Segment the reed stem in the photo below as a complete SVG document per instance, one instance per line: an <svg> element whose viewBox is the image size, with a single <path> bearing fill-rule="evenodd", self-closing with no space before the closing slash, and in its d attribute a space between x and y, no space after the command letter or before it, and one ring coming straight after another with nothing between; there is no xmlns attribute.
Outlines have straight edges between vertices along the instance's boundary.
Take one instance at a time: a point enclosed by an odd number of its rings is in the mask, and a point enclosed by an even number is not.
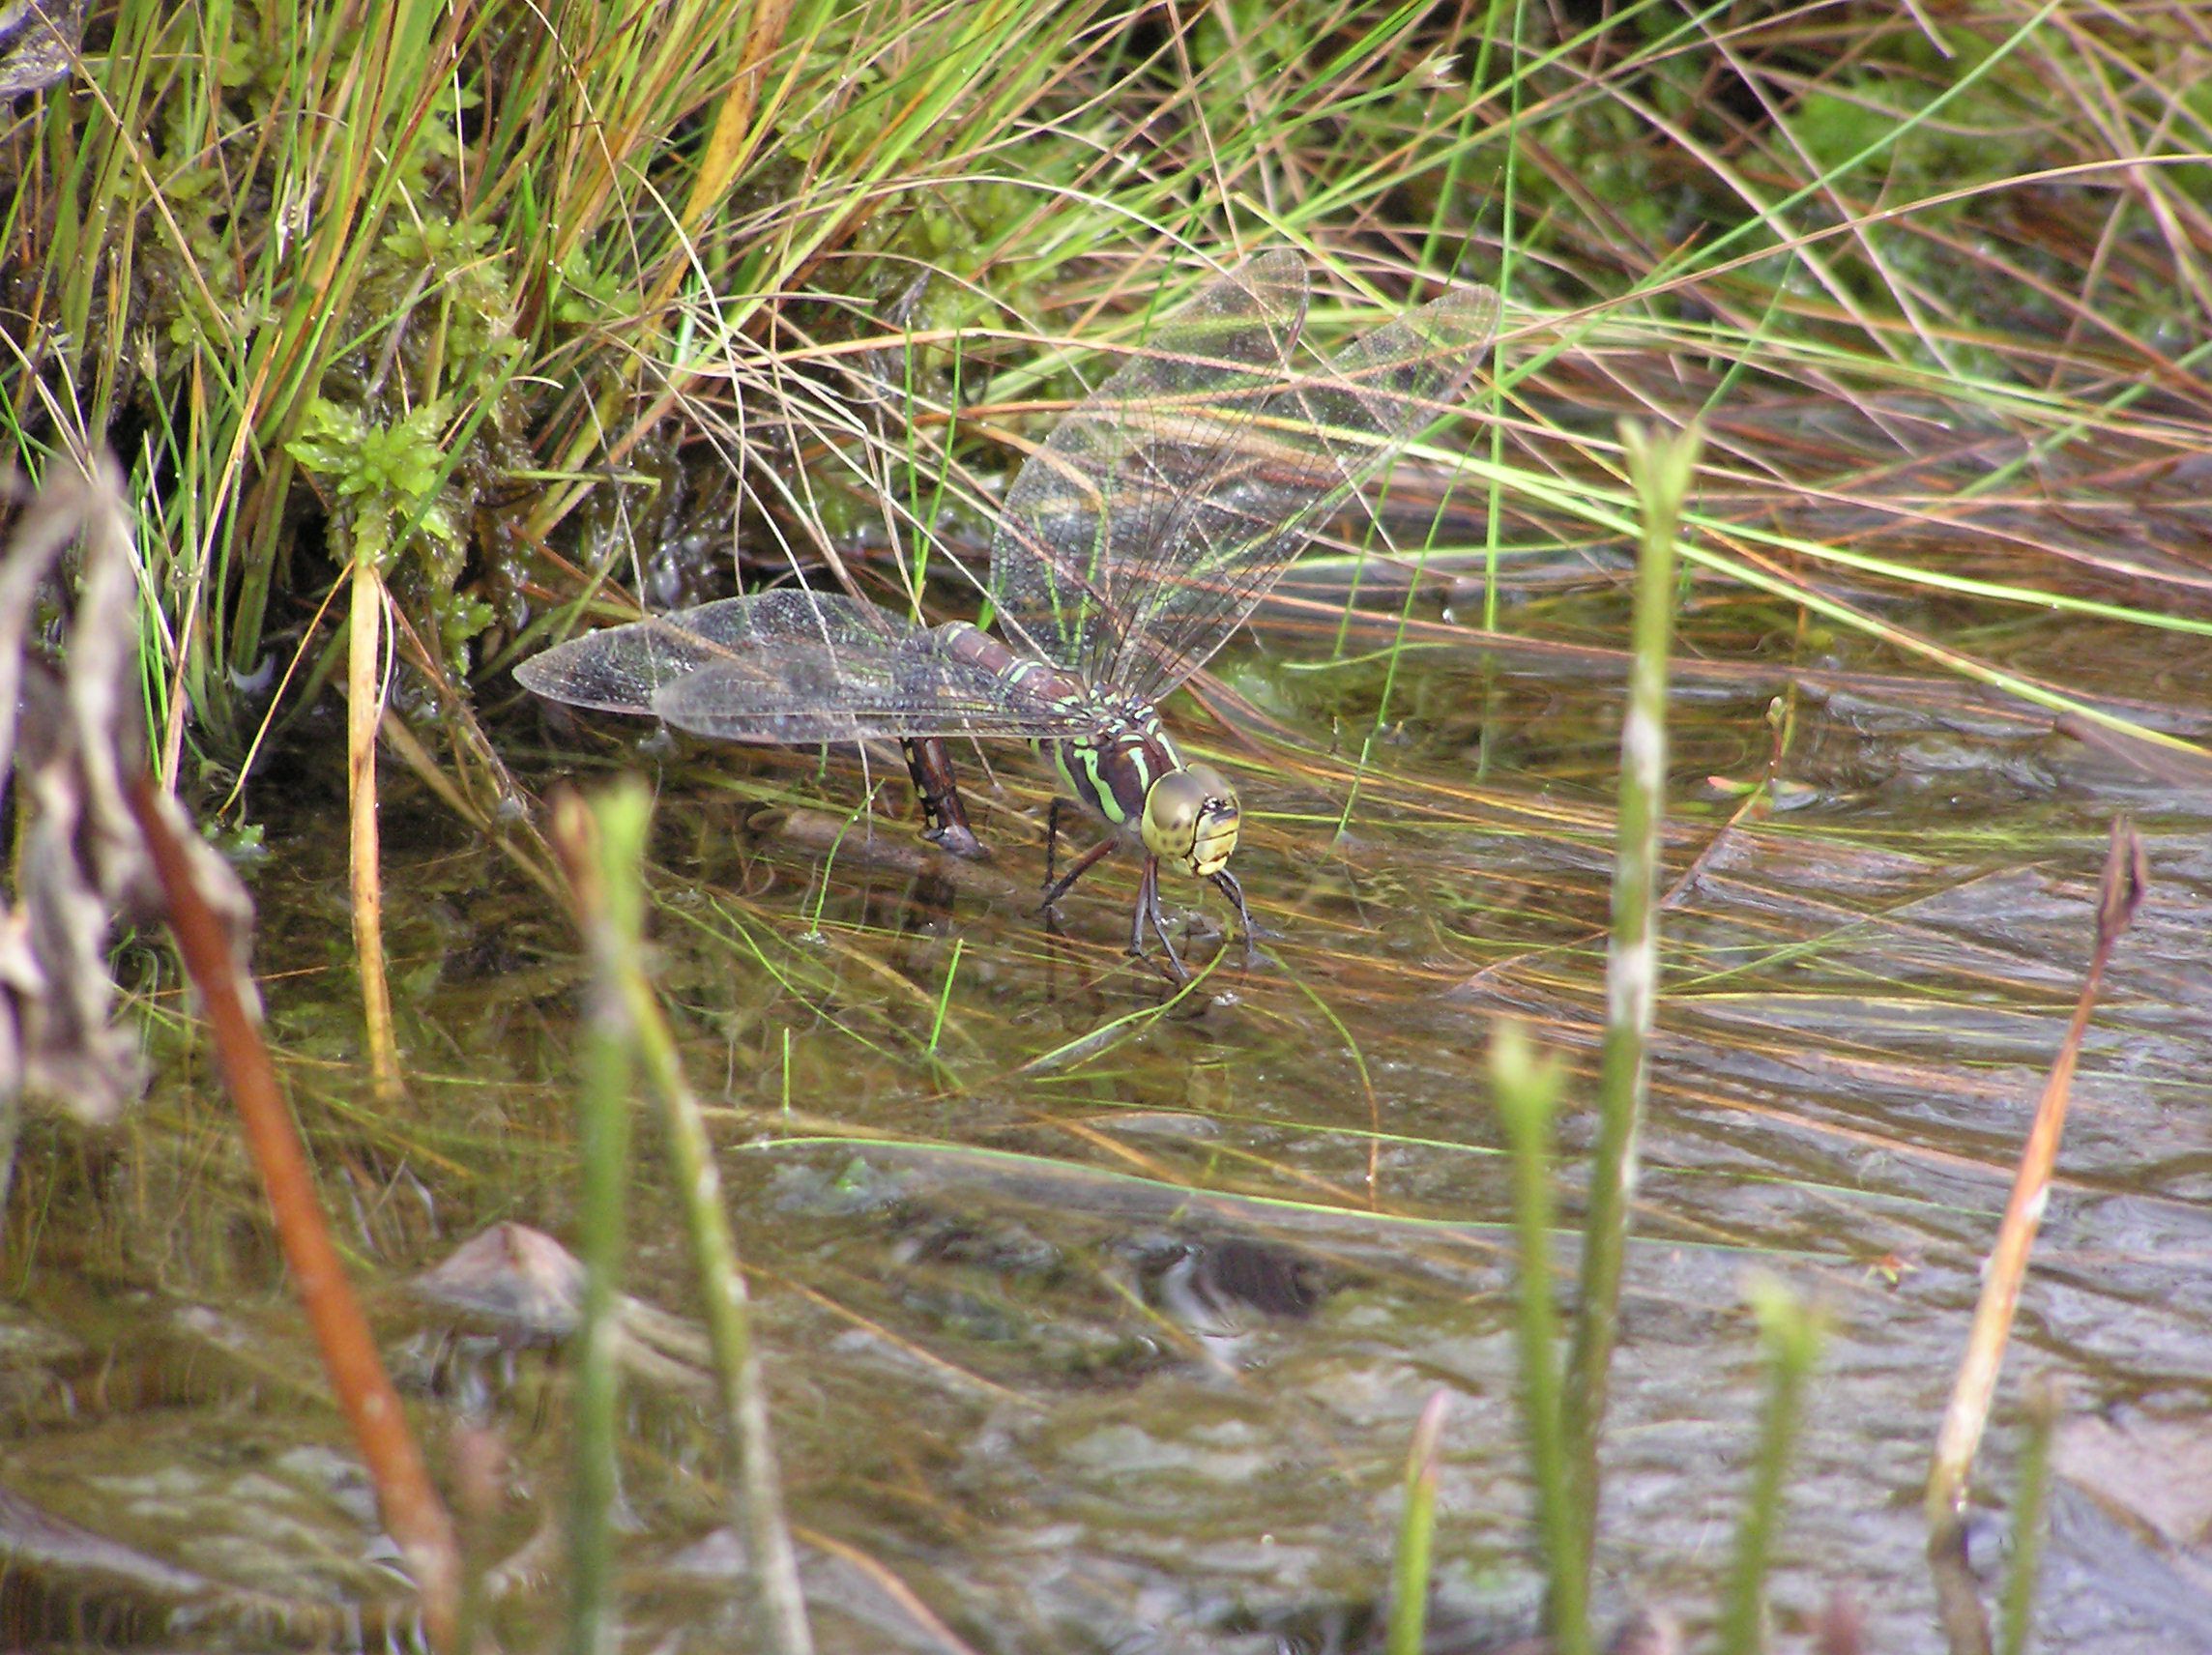
<svg viewBox="0 0 2212 1655"><path fill-rule="evenodd" d="M2001 1655L2023 1655L2027 1646L2046 1534L2045 1516L2052 1445L2061 1409L2060 1386L2048 1375L2028 1388L2025 1438L2013 1505L2010 1565L2001 1601L1998 1647Z"/></svg>
<svg viewBox="0 0 2212 1655"><path fill-rule="evenodd" d="M625 789L590 813L580 798L566 794L554 803L553 835L570 882L591 963L579 1065L579 1251L585 1273L580 1324L575 1343L575 1450L571 1495L569 1649L576 1655L611 1655L618 1645L614 1594L613 1510L618 1497L620 1288L630 1133L629 1107L638 1042L622 975L622 960L635 955L643 924L642 865L647 811L640 792Z"/></svg>
<svg viewBox="0 0 2212 1655"><path fill-rule="evenodd" d="M1653 438L1631 421L1621 426L1630 478L1640 500L1643 530L1634 609L1634 653L1623 730L1607 1004L1599 1087L1600 1120L1586 1220L1578 1315L1564 1400L1565 1445L1578 1486L1574 1505L1583 1529L1580 1553L1586 1572L1594 1545L1599 1504L1597 1452L1604 1415L1646 1079L1646 1049L1657 991L1658 960L1655 910L1667 756L1666 698L1674 619L1676 534L1703 443L1695 425L1673 438Z"/></svg>
<svg viewBox="0 0 2212 1655"><path fill-rule="evenodd" d="M778 1655L811 1655L813 1646L792 1542L782 1505L781 1480L769 1415L766 1386L750 1334L748 1295L703 1109L684 1077L675 1041L647 975L636 933L614 938L622 952L616 968L644 1071L662 1111L667 1152L698 1275L729 1451L737 1464L731 1517L745 1538L760 1597L761 1646ZM650 811L649 794L634 778L597 801L599 816L635 812L641 823Z"/></svg>
<svg viewBox="0 0 2212 1655"><path fill-rule="evenodd" d="M1751 1489L1738 1528L1734 1559L1723 1611L1720 1644L1723 1655L1754 1655L1763 1647L1766 1581L1779 1524L1786 1475L1800 1421L1805 1385L1817 1360L1823 1334L1821 1320L1773 1278L1757 1277L1747 1290L1760 1326L1770 1380Z"/></svg>
<svg viewBox="0 0 2212 1655"><path fill-rule="evenodd" d="M1548 1625L1558 1655L1589 1655L1587 1518L1576 1505L1577 1489L1563 1434L1550 1248L1554 1212L1549 1153L1551 1122L1564 1077L1557 1056L1537 1056L1520 1023L1501 1019L1492 1037L1490 1067L1494 1100L1507 1135L1514 1176L1516 1231L1520 1256L1519 1329L1522 1408L1548 1576Z"/></svg>
<svg viewBox="0 0 2212 1655"><path fill-rule="evenodd" d="M1449 1393L1439 1389L1424 1408L1410 1446L1404 1487L1404 1501L1393 1566L1386 1655L1422 1655L1434 1537L1441 1433L1448 1410Z"/></svg>

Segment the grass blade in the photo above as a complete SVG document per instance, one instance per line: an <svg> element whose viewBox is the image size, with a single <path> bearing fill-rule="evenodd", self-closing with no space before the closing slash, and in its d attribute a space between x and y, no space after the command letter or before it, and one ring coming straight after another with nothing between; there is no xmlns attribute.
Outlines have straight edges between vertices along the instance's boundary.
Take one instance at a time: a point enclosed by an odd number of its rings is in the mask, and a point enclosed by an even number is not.
<svg viewBox="0 0 2212 1655"><path fill-rule="evenodd" d="M1655 440L1630 422L1621 431L1644 517L1635 602L1634 657L1622 733L1617 840L1599 1094L1600 1121L1590 1186L1576 1330L1565 1398L1565 1437L1576 1477L1586 1570L1594 1542L1598 1503L1597 1442L1602 1428L1624 1256L1628 1206L1637 1174L1637 1144L1646 1084L1646 1048L1658 985L1655 897L1659 887L1659 836L1665 806L1667 680L1673 633L1676 532L1702 447L1695 427L1672 440Z"/></svg>
<svg viewBox="0 0 2212 1655"><path fill-rule="evenodd" d="M1518 1021L1499 1022L1491 1044L1490 1068L1496 1106L1506 1130L1513 1163L1516 1227L1519 1243L1521 1401L1549 1581L1547 1618L1558 1655L1589 1655L1587 1535L1594 1529L1591 1514L1575 1503L1583 1485L1574 1474L1563 1431L1549 1241L1554 1221L1549 1154L1551 1121L1564 1075L1557 1056L1538 1057Z"/></svg>
<svg viewBox="0 0 2212 1655"><path fill-rule="evenodd" d="M642 869L647 813L641 794L628 789L591 812L572 792L556 801L552 834L571 885L592 966L578 1068L578 1248L585 1271L580 1321L575 1338L575 1428L570 1518L569 1649L576 1655L610 1655L619 1643L614 1596L613 1509L618 1496L620 1426L619 1404L620 1277L625 1241L625 1196L628 1176L630 1090L638 1042L624 983L622 961L637 951L644 909Z"/></svg>

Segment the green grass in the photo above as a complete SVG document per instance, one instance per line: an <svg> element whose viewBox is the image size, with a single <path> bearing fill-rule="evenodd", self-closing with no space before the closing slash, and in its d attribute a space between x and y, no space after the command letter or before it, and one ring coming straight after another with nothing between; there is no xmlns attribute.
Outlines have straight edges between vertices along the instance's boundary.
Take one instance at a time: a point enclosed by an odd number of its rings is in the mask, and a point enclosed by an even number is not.
<svg viewBox="0 0 2212 1655"><path fill-rule="evenodd" d="M256 760L255 733L322 695L337 660L330 591L350 558L374 557L400 603L398 700L421 719L467 722L470 676L513 660L606 579L705 590L727 576L729 513L754 568L840 558L859 536L898 549L912 602L936 532L981 519L1024 435L1076 386L1068 347L1114 342L1235 248L1286 241L1311 251L1324 296L1399 299L1415 270L1500 281L1514 302L1487 431L1461 478L1497 509L1451 519L1418 555L1430 568L1480 568L1485 624L1498 625L1500 560L1631 533L1613 415L1718 412L1688 555L1700 585L1752 585L1898 655L2095 720L2132 719L1887 608L1898 594L2201 633L2194 581L2164 564L2116 571L2106 535L2039 507L2057 492L2111 514L2133 497L2121 483L2203 446L2202 349L2170 344L2178 305L2202 305L2211 107L2156 14L2097 26L2054 7L1946 18L1933 37L1905 15L1631 8L1561 39L1539 9L1499 4L1461 18L1381 5L1211 8L1181 36L1125 7L801 6L783 15L705 0L649 15L597 5L343 10L214 6L190 13L128 0L96 17L80 78L21 106L0 142L14 278L0 407L31 465L75 442L120 442L145 513L148 699L165 769L230 776ZM1799 444L1776 421L1814 408L1849 422L1835 442ZM700 500L682 469L720 458L730 479ZM1351 312L1322 299L1318 333Z"/></svg>

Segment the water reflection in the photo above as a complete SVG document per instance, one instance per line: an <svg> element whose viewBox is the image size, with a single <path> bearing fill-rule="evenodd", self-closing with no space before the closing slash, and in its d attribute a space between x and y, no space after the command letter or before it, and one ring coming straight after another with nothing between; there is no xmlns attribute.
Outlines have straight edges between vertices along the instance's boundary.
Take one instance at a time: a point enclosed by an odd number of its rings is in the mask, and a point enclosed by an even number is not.
<svg viewBox="0 0 2212 1655"><path fill-rule="evenodd" d="M1124 961L1126 870L1069 897L1056 929L1034 915L1043 789L1018 769L984 796L991 864L957 864L916 843L889 799L872 826L800 800L863 798L859 771L749 753L665 778L655 954L695 1082L711 1089L827 1649L995 1649L1366 1647L1407 1437L1434 1388L1455 1393L1441 1509L1443 1599L1507 1632L1531 1604L1502 1223L1509 1205L1478 1061L1492 1015L1518 1014L1575 1066L1558 1176L1572 1207L1602 994L1614 695L1606 682L1526 677L1440 650L1404 664L1394 743L1327 754L1324 732L1372 716L1379 675L1239 675L1237 685L1315 745L1215 743L1246 801L1245 883L1268 946L1249 973L1231 960L1189 998ZM1642 1603L1709 1604L1759 1407L1740 1273L1754 1260L1827 1304L1836 1324L1792 1489L1781 1624L1812 1628L1839 1583L1857 1591L1869 1648L1934 1646L1914 1492L2021 1131L2074 996L2110 806L2147 805L2154 898L2120 950L2091 1039L2012 1370L2072 1375L2080 1409L2143 1397L2199 1412L2212 1380L2202 937L2212 933L2212 839L2198 797L2119 778L2109 756L1874 680L1802 702L1777 766L1770 686L1698 685L1681 697L1663 1008L1607 1471L1609 1625ZM363 1556L373 1521L341 1476L302 1484L300 1453L342 1455L215 1100L181 1038L128 1153L26 1153L8 1375L18 1427L10 1486L38 1512L177 1570L353 1611L380 1599L328 1558ZM273 818L261 898L272 1026L363 1273L392 1289L495 1222L567 1234L574 951L562 915L433 813L392 806L394 969L417 1088L400 1115L372 1114L349 1089L354 1019L333 836ZM702 1648L731 1629L719 1442L690 1392L637 1374L626 1478L634 1635ZM559 1504L565 1399L557 1359L515 1350L484 1317L554 1326L510 1289L469 1302L383 1297L393 1338L487 1340L427 1358L416 1401L434 1442L452 1415L490 1418L513 1448L503 1536L519 1551ZM695 1302L649 1132L636 1188L634 1297L682 1322ZM177 1477L213 1460L291 1466L284 1491L195 1472L182 1503L145 1504L120 1468ZM503 1638L542 1642L554 1611L522 1595L496 1608ZM1785 814L1710 784L1770 772L1801 790ZM89 1564L66 1577L78 1602L137 1602ZM242 1513L295 1523L247 1550ZM2113 1566L2112 1592L2139 1595L2140 1570Z"/></svg>

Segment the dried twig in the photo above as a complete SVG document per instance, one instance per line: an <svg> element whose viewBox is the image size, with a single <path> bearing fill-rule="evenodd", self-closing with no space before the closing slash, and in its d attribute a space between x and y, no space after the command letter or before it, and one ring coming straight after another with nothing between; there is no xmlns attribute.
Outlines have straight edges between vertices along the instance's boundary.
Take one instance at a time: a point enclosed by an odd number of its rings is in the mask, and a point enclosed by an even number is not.
<svg viewBox="0 0 2212 1655"><path fill-rule="evenodd" d="M2100 887L2095 946L2074 1015L2042 1093L1987 1270L1967 1347L1936 1443L1924 1507L1931 1529L1929 1548L1945 1602L1944 1620L1954 1648L1988 1648L1988 1634L1971 1592L1958 1589L1956 1563L1963 1552L1963 1522L1972 1463L1982 1437L2033 1242L2049 1197L2078 1056L2111 950L2132 920L2148 883L2142 844L2127 817L2116 818Z"/></svg>
<svg viewBox="0 0 2212 1655"><path fill-rule="evenodd" d="M58 475L24 506L0 570L0 785L13 782L19 832L11 886L15 906L0 898L0 1196L12 1156L15 1106L26 1095L57 1104L88 1122L111 1119L144 1086L135 1034L110 1021L117 995L107 959L115 913L158 912L159 903L122 797L117 754L141 750L134 679L135 592L129 510L114 462L102 456ZM80 542L80 580L66 664L57 667L30 653L33 619L61 556ZM19 494L11 479L0 494Z"/></svg>
<svg viewBox="0 0 2212 1655"><path fill-rule="evenodd" d="M207 1012L219 1067L246 1127L247 1141L268 1195L276 1231L339 1402L378 1491L385 1521L406 1554L421 1590L432 1643L445 1649L454 1645L460 1579L455 1537L327 1229L305 1151L248 1004L247 990L214 908L201 887L186 847L196 839L177 830L173 805L143 773L131 783L129 798L169 906L169 925Z"/></svg>

